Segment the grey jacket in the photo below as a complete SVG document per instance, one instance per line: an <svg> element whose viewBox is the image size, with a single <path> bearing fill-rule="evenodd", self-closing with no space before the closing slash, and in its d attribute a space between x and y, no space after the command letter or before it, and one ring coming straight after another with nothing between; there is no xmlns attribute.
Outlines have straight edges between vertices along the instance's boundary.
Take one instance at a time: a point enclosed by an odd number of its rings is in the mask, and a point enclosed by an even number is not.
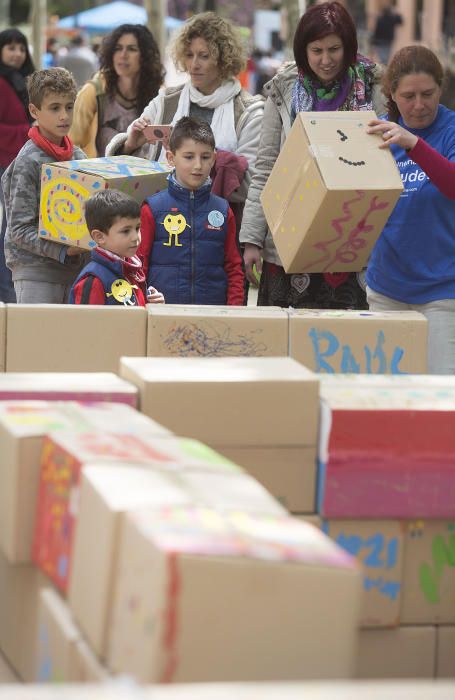
<svg viewBox="0 0 455 700"><path fill-rule="evenodd" d="M265 105L260 138L254 174L250 185L244 210L240 236L240 243L252 243L262 249L262 257L267 261L278 265L282 264L274 244L271 232L268 228L260 200L260 195L267 181L276 160L291 128L291 99L293 86L297 77L296 63L292 62L284 66L271 81L264 86L264 91L267 96ZM380 78L383 70L377 66L373 91L373 108L377 114L383 114L385 110L384 99L380 90Z"/></svg>
<svg viewBox="0 0 455 700"><path fill-rule="evenodd" d="M83 263L82 257L76 256L66 257L63 262L59 262L64 256L64 248L61 244L42 239L39 235L39 221L41 178L41 166L55 161L29 139L4 173L1 180L4 195L7 220L7 228L5 236L5 256L7 265L12 271L12 280L46 281L61 284L71 284ZM85 153L75 146L72 159L78 160L85 159Z"/></svg>

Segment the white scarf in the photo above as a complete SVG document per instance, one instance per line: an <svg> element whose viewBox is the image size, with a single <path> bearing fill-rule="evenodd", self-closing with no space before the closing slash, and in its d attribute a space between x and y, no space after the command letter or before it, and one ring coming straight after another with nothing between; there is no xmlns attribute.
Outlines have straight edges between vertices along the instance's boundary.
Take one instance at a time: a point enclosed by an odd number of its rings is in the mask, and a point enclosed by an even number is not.
<svg viewBox="0 0 455 700"><path fill-rule="evenodd" d="M188 116L190 111L190 103L194 103L203 108L214 109L211 125L212 130L214 134L216 147L220 149L235 152L237 148L237 138L234 119L234 97L241 92L241 86L238 80L230 80L223 82L211 95L205 95L200 92L189 82L185 84L179 99L177 110L172 121L173 126L182 116Z"/></svg>

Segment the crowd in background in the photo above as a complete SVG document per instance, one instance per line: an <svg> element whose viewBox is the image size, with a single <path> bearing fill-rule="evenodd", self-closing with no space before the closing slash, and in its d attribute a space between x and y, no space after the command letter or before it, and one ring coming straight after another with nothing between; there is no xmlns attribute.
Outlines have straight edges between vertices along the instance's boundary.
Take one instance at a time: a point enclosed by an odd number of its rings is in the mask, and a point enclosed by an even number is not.
<svg viewBox="0 0 455 700"><path fill-rule="evenodd" d="M193 16L179 29L172 43L172 59L177 70L186 74L179 85L163 88L165 74L158 47L150 31L141 25L123 25L105 37L97 55L85 45L84 38L76 36L64 56L55 44L48 46L47 63L68 68L79 86L70 138L88 156L128 154L165 162L167 155L162 142L150 145L144 135L148 124L173 126L186 116L209 124L217 151L212 170L212 192L228 201L236 222L237 239L243 255L245 278L254 285L260 276L258 304L308 308L417 309L426 315L430 327L429 360L431 372L455 373L455 114L441 104L444 72L436 54L421 46L407 47L390 56L394 32L403 20L390 6L379 16L371 39L374 50L370 58L359 53L356 24L340 2L325 2L313 5L303 14L295 31L293 45L294 60L281 65L275 56L253 51L245 79L245 51L231 23L212 12ZM368 270L355 273L287 274L276 251L259 198L297 114L303 111L373 110L384 119L371 121L371 132L381 135L384 147L389 147L402 173L410 168L423 173L419 186L400 199L374 250ZM9 96L0 109L0 128L11 135L0 147L0 167L5 170L25 143L33 118L28 110L25 79L33 69L25 37L13 29L0 34L0 92ZM8 282L3 261L2 282Z"/></svg>

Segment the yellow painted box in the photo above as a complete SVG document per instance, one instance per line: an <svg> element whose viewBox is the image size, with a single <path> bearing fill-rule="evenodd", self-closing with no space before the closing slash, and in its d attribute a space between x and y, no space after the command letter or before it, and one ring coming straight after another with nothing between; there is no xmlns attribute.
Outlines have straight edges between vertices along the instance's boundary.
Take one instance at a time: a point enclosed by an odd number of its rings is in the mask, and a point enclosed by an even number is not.
<svg viewBox="0 0 455 700"><path fill-rule="evenodd" d="M368 122L377 115L371 111L359 112L310 112L298 114L261 195L261 201L267 221L284 268L287 273L337 272L360 271L365 267L372 249L403 190L400 174L389 149L380 149L381 136L366 133Z"/></svg>
<svg viewBox="0 0 455 700"><path fill-rule="evenodd" d="M114 156L91 159L70 161L46 164L42 166L39 232L42 238L68 245L89 249L95 246L90 236L85 222L84 207L85 201L97 192L106 189L116 189L130 195L140 203L147 197L166 188L168 175L171 169L168 165L131 156Z"/></svg>

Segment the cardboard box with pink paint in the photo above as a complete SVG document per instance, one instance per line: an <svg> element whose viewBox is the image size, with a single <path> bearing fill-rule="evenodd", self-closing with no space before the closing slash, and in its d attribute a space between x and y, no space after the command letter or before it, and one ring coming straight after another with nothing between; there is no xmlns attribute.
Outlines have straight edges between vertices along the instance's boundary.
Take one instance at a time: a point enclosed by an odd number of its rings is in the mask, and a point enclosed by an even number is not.
<svg viewBox="0 0 455 700"><path fill-rule="evenodd" d="M320 375L321 403L317 510L325 518L424 519L455 519L455 385L451 378L441 377L435 381L425 376L385 376L355 375L355 381L346 375Z"/></svg>
<svg viewBox="0 0 455 700"><path fill-rule="evenodd" d="M284 509L253 479L240 471L186 469L172 472L159 472L136 465L92 465L82 468L79 501L79 509L72 556L68 596L69 603L77 621L96 653L104 660L107 650L107 634L110 622L112 599L115 591L119 535L123 514L146 507L154 507L196 504L215 508L221 511L231 510L261 513L273 516L285 515ZM96 529L98 535L95 539L92 534Z"/></svg>
<svg viewBox="0 0 455 700"><path fill-rule="evenodd" d="M110 372L60 372L56 371L42 372L9 372L0 375L0 401L45 401L107 402L120 403L136 408L138 403L138 392L135 386ZM98 406L99 411L103 411L102 406ZM112 411L111 406L107 410Z"/></svg>
<svg viewBox="0 0 455 700"><path fill-rule="evenodd" d="M42 238L72 246L79 246L88 250L96 246L91 238L85 222L84 202L95 193L104 189L117 189L130 195L140 203L147 197L167 187L167 177L172 168L167 165L131 156L116 156L45 164L42 168L41 179L41 191L39 233Z"/></svg>
<svg viewBox="0 0 455 700"><path fill-rule="evenodd" d="M38 492L32 550L32 559L63 593L66 593L71 569L75 529L78 517L78 507L81 470L86 464L139 464L157 468L174 463L173 457L158 447L151 436L136 434L128 434L126 430L122 433L104 432L74 432L66 431L49 433L44 439L41 452Z"/></svg>
<svg viewBox="0 0 455 700"><path fill-rule="evenodd" d="M381 136L366 133L368 122L377 115L369 111L351 112L302 112L298 114L261 195L262 206L277 249L286 272L295 273L361 271L366 265L372 249L403 190L400 174L389 149L380 149Z"/></svg>
<svg viewBox="0 0 455 700"><path fill-rule="evenodd" d="M102 434L119 432L123 434L168 437L169 432L128 405L111 403L89 403L85 405L67 402L23 401L1 401L0 409L0 547L10 562L30 562L40 470L41 453L45 434L62 430L76 432L98 431Z"/></svg>
<svg viewBox="0 0 455 700"><path fill-rule="evenodd" d="M266 517L243 513L221 514L209 509L179 507L163 511L147 510L130 513L124 518L119 546L117 581L109 634L108 666L115 672L131 675L141 682L172 682L274 680L293 680L303 678L347 678L353 674L361 589L360 572L353 558L313 527L290 517Z"/></svg>

